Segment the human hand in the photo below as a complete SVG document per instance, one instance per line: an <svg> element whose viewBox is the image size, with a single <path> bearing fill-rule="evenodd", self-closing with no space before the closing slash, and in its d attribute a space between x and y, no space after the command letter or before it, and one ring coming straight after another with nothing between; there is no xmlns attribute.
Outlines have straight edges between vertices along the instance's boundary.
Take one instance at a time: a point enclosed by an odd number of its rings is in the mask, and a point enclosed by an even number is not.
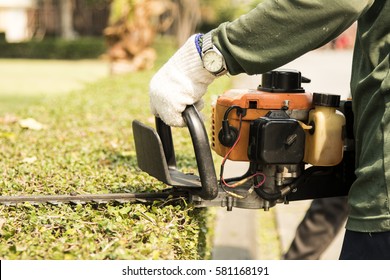
<svg viewBox="0 0 390 280"><path fill-rule="evenodd" d="M187 105L195 105L199 111L203 108L203 103L202 96L206 93L208 85L213 82L215 76L208 72L204 67L196 46L195 41L196 35L192 35L185 43L153 77L149 85L150 103L151 109L153 114L159 117L169 126L178 126L183 127L185 124L182 114Z"/></svg>

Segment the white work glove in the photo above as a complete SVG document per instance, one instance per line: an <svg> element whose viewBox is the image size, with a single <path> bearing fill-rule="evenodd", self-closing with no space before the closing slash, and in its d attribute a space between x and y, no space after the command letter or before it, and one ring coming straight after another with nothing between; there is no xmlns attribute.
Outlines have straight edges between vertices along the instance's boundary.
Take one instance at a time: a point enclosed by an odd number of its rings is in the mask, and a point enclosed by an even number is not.
<svg viewBox="0 0 390 280"><path fill-rule="evenodd" d="M206 93L208 85L213 82L216 77L205 69L195 43L195 39L196 35L192 35L185 43L153 77L150 83L150 105L153 114L161 118L168 126L178 126L183 127L185 124L182 114L187 105L195 105L199 111L203 108L203 103L202 96Z"/></svg>

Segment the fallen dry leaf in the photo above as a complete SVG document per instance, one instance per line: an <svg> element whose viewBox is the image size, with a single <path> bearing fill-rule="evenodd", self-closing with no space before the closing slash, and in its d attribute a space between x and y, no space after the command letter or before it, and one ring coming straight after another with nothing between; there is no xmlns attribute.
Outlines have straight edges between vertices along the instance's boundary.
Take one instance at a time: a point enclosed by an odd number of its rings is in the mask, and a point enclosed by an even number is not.
<svg viewBox="0 0 390 280"><path fill-rule="evenodd" d="M10 114L7 114L2 117L0 117L0 124L12 124L17 122L18 121L18 117L15 116Z"/></svg>
<svg viewBox="0 0 390 280"><path fill-rule="evenodd" d="M22 160L23 163L30 163L30 164L35 162L37 159L38 158L34 156L32 157L27 157Z"/></svg>
<svg viewBox="0 0 390 280"><path fill-rule="evenodd" d="M26 118L28 119L23 119L19 121L19 124L22 128L34 130L41 130L45 128L45 125L42 124L35 120L36 119L30 118Z"/></svg>

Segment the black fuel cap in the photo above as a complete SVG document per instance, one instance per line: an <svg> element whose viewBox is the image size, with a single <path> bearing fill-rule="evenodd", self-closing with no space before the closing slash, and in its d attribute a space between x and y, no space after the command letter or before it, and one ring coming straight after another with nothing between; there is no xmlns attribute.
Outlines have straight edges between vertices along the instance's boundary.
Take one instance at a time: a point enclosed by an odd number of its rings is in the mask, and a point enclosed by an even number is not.
<svg viewBox="0 0 390 280"><path fill-rule="evenodd" d="M281 93L285 92L294 93L300 93L306 91L301 87L301 83L309 83L311 80L301 76L301 72L294 70L285 70L279 69L281 70L276 70L267 72L262 75L262 84L258 88L259 90L269 92Z"/></svg>
<svg viewBox="0 0 390 280"><path fill-rule="evenodd" d="M319 106L332 107L339 107L340 103L340 95L329 94L321 93L313 93L313 105Z"/></svg>

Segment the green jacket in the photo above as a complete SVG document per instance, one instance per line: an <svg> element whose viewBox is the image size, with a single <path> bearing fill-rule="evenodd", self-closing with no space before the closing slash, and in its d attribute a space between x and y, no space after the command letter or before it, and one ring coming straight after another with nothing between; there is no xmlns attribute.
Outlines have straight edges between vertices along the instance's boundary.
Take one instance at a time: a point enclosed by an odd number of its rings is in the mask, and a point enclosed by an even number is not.
<svg viewBox="0 0 390 280"><path fill-rule="evenodd" d="M234 75L239 73L260 74L278 68L302 55L327 43L338 36L354 22L358 19L358 28L353 61L351 83L355 121L356 159L356 171L357 179L349 192L350 213L346 229L363 232L371 232L390 231L390 77L389 73L390 17L390 2L385 0L265 0L250 12L231 22L224 23L214 30L213 42L224 55L230 74Z"/></svg>

